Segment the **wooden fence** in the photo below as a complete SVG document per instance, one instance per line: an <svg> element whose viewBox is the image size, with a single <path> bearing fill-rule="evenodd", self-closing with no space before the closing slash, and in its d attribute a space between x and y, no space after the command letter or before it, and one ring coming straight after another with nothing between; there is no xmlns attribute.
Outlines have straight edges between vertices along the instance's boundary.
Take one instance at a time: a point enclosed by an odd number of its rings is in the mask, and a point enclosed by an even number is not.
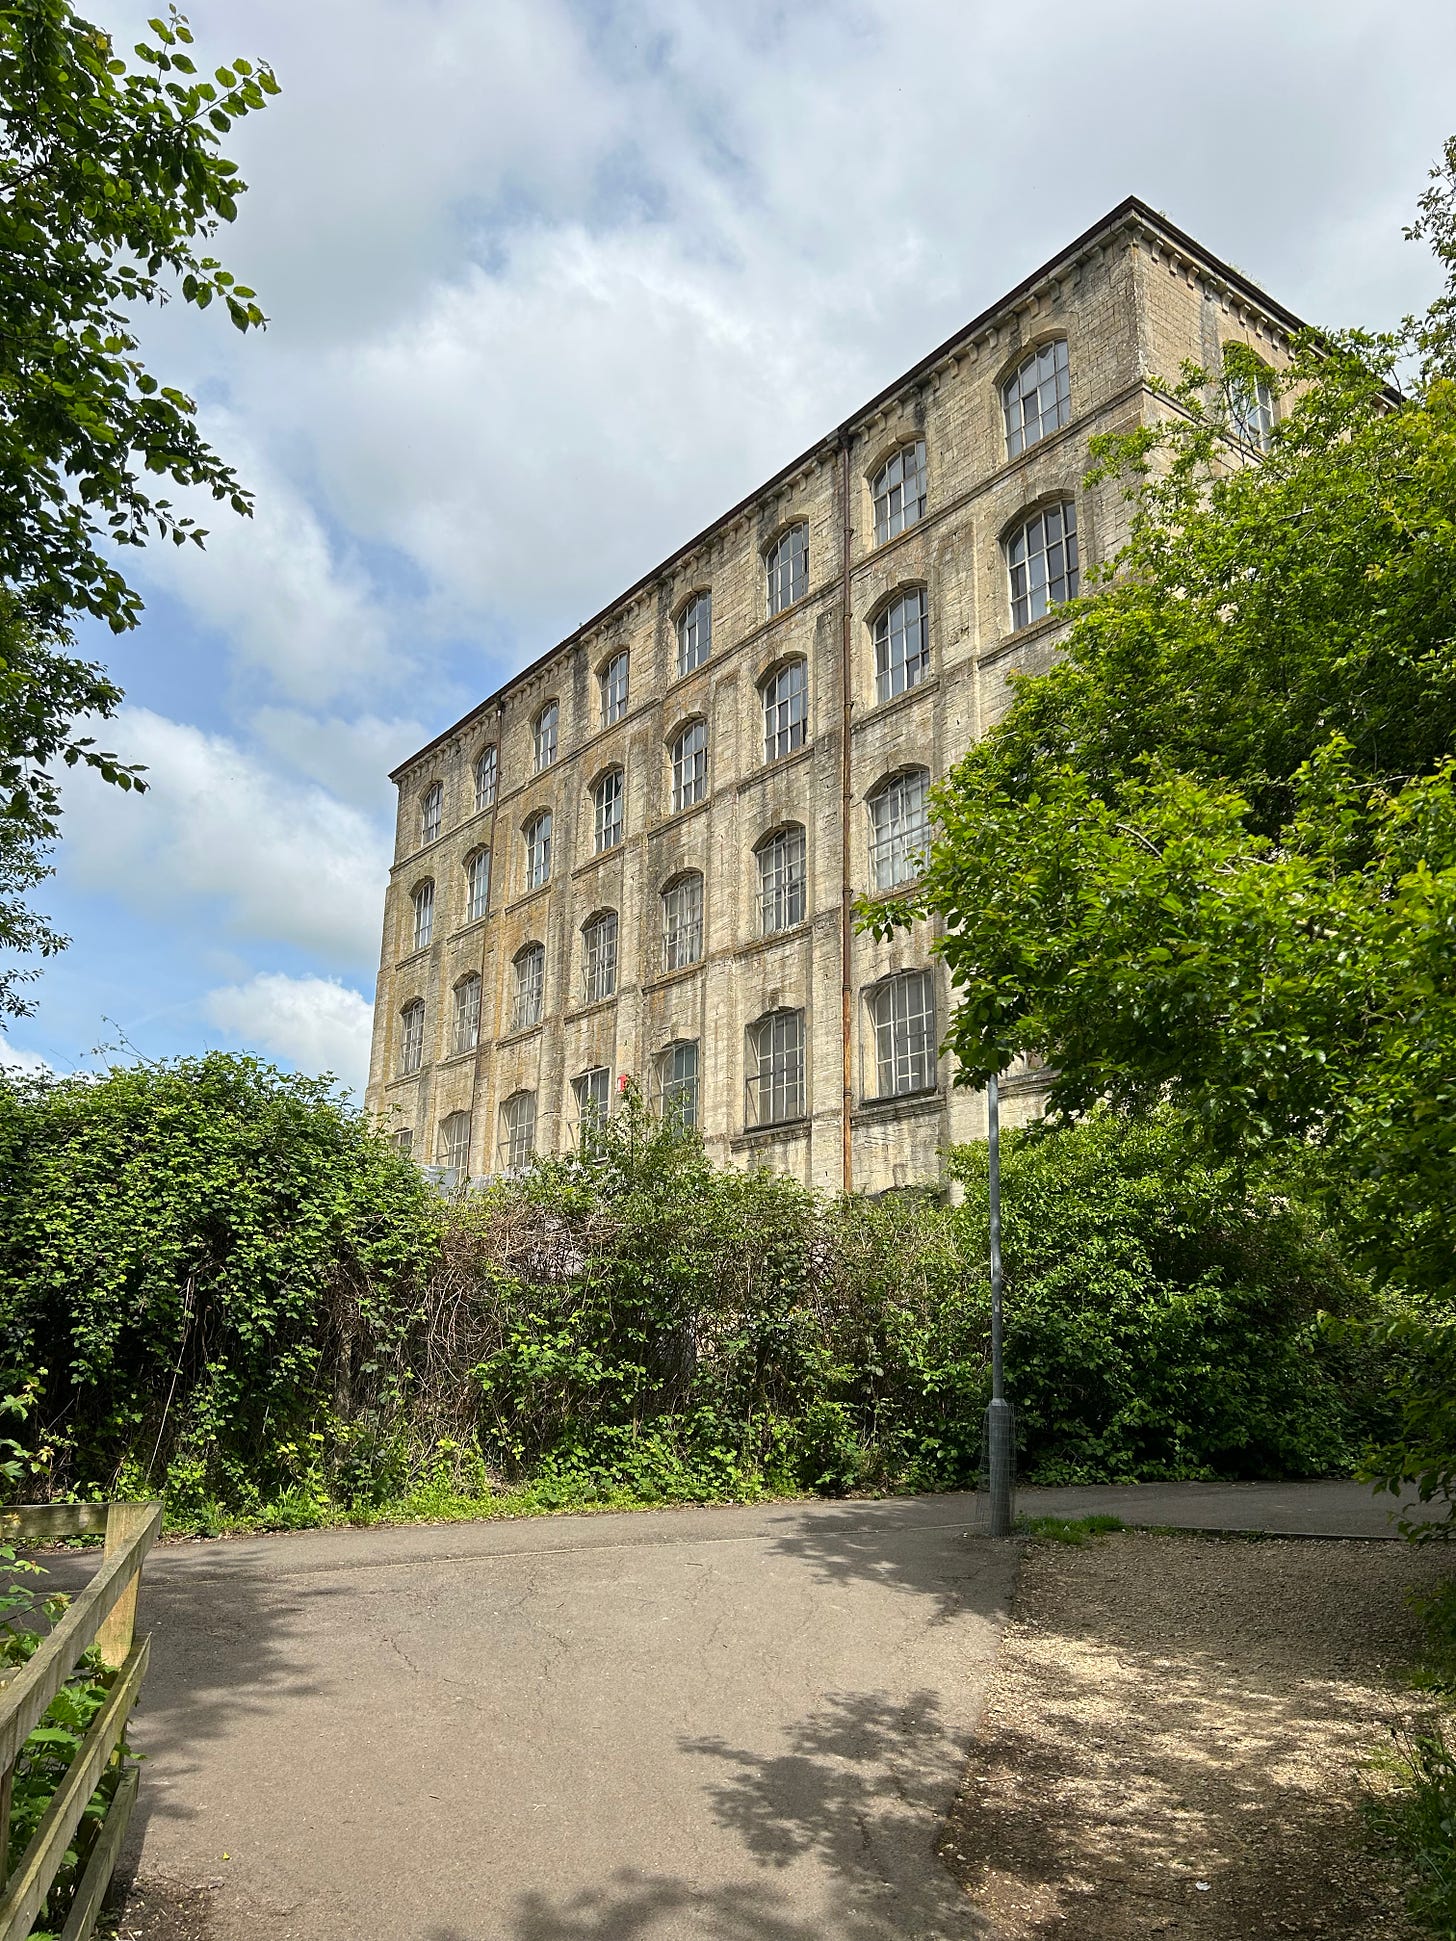
<svg viewBox="0 0 1456 1941"><path fill-rule="evenodd" d="M143 1562L162 1524L160 1502L33 1506L0 1511L0 1542L31 1542L67 1536L105 1533L102 1564L31 1658L0 1686L0 1941L26 1941L76 1832L85 1808L119 1744L148 1664L148 1637L135 1635L136 1602ZM81 1658L94 1645L116 1675L102 1707L95 1716L15 1870L8 1879L6 1846L15 1763L27 1738ZM61 1935L61 1941L85 1941L94 1929L136 1795L137 1768L125 1768L101 1826Z"/></svg>

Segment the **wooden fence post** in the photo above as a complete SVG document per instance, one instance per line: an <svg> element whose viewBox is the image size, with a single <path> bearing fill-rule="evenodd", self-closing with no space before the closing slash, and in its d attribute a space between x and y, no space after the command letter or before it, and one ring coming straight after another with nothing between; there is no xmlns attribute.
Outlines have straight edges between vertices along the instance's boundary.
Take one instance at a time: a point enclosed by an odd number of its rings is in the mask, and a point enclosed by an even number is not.
<svg viewBox="0 0 1456 1941"><path fill-rule="evenodd" d="M139 1567L97 1632L96 1643L103 1661L111 1668L118 1669L126 1660L133 1641L140 1574ZM125 1548L148 1522L156 1507L155 1502L116 1502L108 1505L104 1552L104 1560Z"/></svg>

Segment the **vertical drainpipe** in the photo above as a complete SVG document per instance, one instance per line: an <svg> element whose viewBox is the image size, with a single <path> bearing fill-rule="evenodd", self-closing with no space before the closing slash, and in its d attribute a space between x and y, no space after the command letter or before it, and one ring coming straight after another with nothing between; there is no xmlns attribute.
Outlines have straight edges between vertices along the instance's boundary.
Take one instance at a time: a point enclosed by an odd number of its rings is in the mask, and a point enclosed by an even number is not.
<svg viewBox="0 0 1456 1941"><path fill-rule="evenodd" d="M853 1188L852 1135L852 990L851 982L852 908L853 894L850 863L851 777L851 712L853 692L850 587L851 545L851 433L847 426L841 431L841 704L841 940L842 1157L842 1186L847 1195Z"/></svg>

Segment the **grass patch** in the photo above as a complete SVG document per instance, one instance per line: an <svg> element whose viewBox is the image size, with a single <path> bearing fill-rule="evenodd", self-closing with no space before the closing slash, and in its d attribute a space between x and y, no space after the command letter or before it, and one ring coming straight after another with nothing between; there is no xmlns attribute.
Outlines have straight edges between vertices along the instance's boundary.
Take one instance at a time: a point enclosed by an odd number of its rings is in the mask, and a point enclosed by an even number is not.
<svg viewBox="0 0 1456 1941"><path fill-rule="evenodd" d="M1450 1722L1434 1718L1411 1728L1395 1728L1393 1747L1377 1761L1389 1787L1371 1799L1368 1810L1377 1831L1401 1857L1409 1871L1406 1906L1417 1924L1446 1941L1456 1936L1456 1742Z"/></svg>
<svg viewBox="0 0 1456 1941"><path fill-rule="evenodd" d="M1096 1537L1107 1533L1121 1531L1127 1527L1119 1516L1104 1514L1092 1514L1077 1518L1070 1518L1053 1516L1021 1517L1017 1519L1017 1530L1035 1539L1076 1546L1084 1545Z"/></svg>

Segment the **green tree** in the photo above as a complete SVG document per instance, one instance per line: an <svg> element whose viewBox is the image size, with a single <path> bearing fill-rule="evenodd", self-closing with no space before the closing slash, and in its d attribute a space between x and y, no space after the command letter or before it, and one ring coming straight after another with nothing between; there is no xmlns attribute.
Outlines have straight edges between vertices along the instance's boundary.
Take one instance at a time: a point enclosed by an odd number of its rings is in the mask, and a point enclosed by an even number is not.
<svg viewBox="0 0 1456 1941"><path fill-rule="evenodd" d="M1076 1117L1102 1098L1140 1109L1171 1099L1217 1148L1291 1166L1318 1148L1327 1199L1380 1277L1416 1304L1400 1330L1406 1350L1452 1365L1451 1212L1456 1196L1456 405L1448 294L1393 336L1309 337L1297 345L1268 453L1241 448L1228 404L1251 374L1236 351L1223 371L1184 370L1161 424L1096 445L1098 472L1125 474L1134 505L1130 540L1076 614L1058 666L1022 683L1006 720L958 766L937 794L938 832L922 884L899 905L865 914L880 929L933 912L959 997L949 1036L968 1080L979 1083L1023 1052L1049 1063L1053 1110ZM1456 1448L1429 1409L1384 1464L1444 1500L1456 1489ZM1456 142L1434 175L1418 228L1456 275ZM1419 364L1408 390L1395 383L1405 361Z"/></svg>

